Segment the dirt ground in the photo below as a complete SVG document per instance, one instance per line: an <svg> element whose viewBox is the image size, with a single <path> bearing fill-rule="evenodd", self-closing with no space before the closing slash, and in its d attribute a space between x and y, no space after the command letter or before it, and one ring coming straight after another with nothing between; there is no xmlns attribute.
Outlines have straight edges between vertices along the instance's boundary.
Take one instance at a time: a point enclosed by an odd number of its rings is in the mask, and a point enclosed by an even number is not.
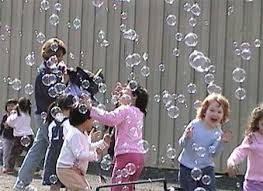
<svg viewBox="0 0 263 191"><path fill-rule="evenodd" d="M11 191L16 179L16 175L9 175L1 173L0 174L0 190L3 191ZM49 189L49 187L47 186L43 186L41 180L41 170L40 173L35 174L35 177L31 185L34 189L34 191L48 191ZM162 184L158 183L153 183L155 184L150 184L140 185L136 186L136 190L141 191L162 191L163 189L163 188ZM92 185L94 191L95 191L96 187L100 185L100 180L99 176L93 175L87 175L87 178L91 184L91 187ZM105 189L100 189L100 191L106 191L110 190L107 188L103 188ZM60 189L63 190L65 189Z"/></svg>
<svg viewBox="0 0 263 191"><path fill-rule="evenodd" d="M16 179L16 175L8 175L1 173L0 174L0 190L3 191L11 191ZM136 185L136 191L163 191L163 185L160 183L153 183L151 184ZM49 187L45 186L42 185L41 178L41 170L39 173L35 174L35 177L32 183L32 187L35 189L31 191L48 191L49 189ZM100 179L98 176L94 175L89 175L88 173L87 177L93 188L93 191L95 191L96 187L100 185ZM241 189L239 188L233 189L233 187L230 189L218 189L218 191L227 191L234 190L236 191ZM105 189L100 189L100 191L106 191L110 190L107 188L103 188ZM179 185L173 184L168 184L168 187L173 186L177 186ZM220 183L223 184L225 183Z"/></svg>

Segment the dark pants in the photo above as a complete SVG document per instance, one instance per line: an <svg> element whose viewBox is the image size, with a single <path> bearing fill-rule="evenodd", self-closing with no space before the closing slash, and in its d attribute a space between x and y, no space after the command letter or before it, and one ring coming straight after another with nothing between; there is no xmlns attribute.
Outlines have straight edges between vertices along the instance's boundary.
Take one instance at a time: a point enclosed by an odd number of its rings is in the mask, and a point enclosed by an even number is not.
<svg viewBox="0 0 263 191"><path fill-rule="evenodd" d="M193 191L198 187L202 187L206 189L206 191L214 191L216 190L215 181L214 168L211 166L201 169L202 171L202 176L206 175L210 176L211 180L211 181L209 185L204 185L202 182L202 177L200 180L196 181L192 178L191 174L191 170L193 169L188 168L185 166L181 164L180 163L179 177L180 187L186 191Z"/></svg>
<svg viewBox="0 0 263 191"><path fill-rule="evenodd" d="M29 146L26 147L21 144L21 138L23 137L15 137L14 140L14 144L11 150L10 157L8 162L10 166L10 168L14 168L15 166L15 164L17 159L23 151L23 150L28 151L32 145L33 143L33 136L31 135L27 136L29 137L31 141Z"/></svg>

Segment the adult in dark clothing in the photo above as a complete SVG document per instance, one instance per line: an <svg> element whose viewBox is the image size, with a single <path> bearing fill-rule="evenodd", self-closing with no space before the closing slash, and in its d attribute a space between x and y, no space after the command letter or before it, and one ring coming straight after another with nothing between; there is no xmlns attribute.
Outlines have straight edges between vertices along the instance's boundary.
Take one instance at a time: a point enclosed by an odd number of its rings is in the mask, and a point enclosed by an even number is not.
<svg viewBox="0 0 263 191"><path fill-rule="evenodd" d="M18 176L14 188L20 189L23 188L31 183L35 172L44 158L48 144L47 129L47 125L41 117L42 114L47 112L49 105L55 100L55 96L53 97L50 96L50 88L54 87L54 83L59 83L61 80L61 75L66 68L61 63L63 57L66 53L66 50L64 42L56 38L51 38L44 43L42 47L42 52L43 62L40 67L40 69L36 77L35 84L35 100L37 108L35 114L35 122L37 129L37 133L33 145L28 152L18 173ZM55 76L55 81L48 83L44 80L46 76L48 80L49 75Z"/></svg>

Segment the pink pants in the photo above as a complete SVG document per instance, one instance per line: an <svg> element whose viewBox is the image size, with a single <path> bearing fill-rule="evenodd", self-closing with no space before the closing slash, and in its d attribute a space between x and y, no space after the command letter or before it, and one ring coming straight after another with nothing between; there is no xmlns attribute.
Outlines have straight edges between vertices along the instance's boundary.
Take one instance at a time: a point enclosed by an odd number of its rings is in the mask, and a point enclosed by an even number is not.
<svg viewBox="0 0 263 191"><path fill-rule="evenodd" d="M126 153L128 154L123 154L116 156L113 170L111 179L112 183L122 183L132 181L137 181L139 178L141 173L144 166L144 155L140 153ZM136 170L134 174L133 175L123 176L124 175L118 177L118 174L120 174L120 171L125 168L125 167L128 163L132 163L136 166ZM124 187L129 189L126 190L130 191L134 191L135 190L135 186L133 185L128 185L126 186L121 186L113 187L112 186L111 191L122 191Z"/></svg>

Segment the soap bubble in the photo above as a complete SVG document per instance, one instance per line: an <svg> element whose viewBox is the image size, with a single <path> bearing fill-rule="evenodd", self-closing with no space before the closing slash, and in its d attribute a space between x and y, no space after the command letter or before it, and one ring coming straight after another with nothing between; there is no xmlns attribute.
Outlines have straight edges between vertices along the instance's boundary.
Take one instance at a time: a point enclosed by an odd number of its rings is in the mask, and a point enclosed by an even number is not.
<svg viewBox="0 0 263 191"><path fill-rule="evenodd" d="M23 136L22 138L21 136L20 142L22 146L27 147L30 145L31 141L30 137L28 136Z"/></svg>
<svg viewBox="0 0 263 191"><path fill-rule="evenodd" d="M211 181L211 177L208 175L204 175L201 180L204 185L210 185Z"/></svg>
<svg viewBox="0 0 263 191"><path fill-rule="evenodd" d="M202 177L202 170L200 168L194 167L191 171L191 176L195 181L199 181Z"/></svg>
<svg viewBox="0 0 263 191"><path fill-rule="evenodd" d="M54 174L50 176L49 179L50 183L55 184L57 183L58 179L58 177Z"/></svg>
<svg viewBox="0 0 263 191"><path fill-rule="evenodd" d="M140 149L142 152L143 153L147 153L149 150L149 144L147 140L142 140L138 142L138 145Z"/></svg>
<svg viewBox="0 0 263 191"><path fill-rule="evenodd" d="M198 36L194 33L191 32L189 33L184 37L184 41L187 46L191 47L195 47L198 43Z"/></svg>
<svg viewBox="0 0 263 191"><path fill-rule="evenodd" d="M174 15L168 15L166 19L167 24L170 26L175 26L176 24L176 16Z"/></svg>
<svg viewBox="0 0 263 191"><path fill-rule="evenodd" d="M179 108L176 106L169 106L171 107L167 108L168 114L169 117L173 119L175 119L179 116L180 112Z"/></svg>
<svg viewBox="0 0 263 191"><path fill-rule="evenodd" d="M34 91L34 88L32 84L26 84L24 88L25 94L28 95L32 95Z"/></svg>

